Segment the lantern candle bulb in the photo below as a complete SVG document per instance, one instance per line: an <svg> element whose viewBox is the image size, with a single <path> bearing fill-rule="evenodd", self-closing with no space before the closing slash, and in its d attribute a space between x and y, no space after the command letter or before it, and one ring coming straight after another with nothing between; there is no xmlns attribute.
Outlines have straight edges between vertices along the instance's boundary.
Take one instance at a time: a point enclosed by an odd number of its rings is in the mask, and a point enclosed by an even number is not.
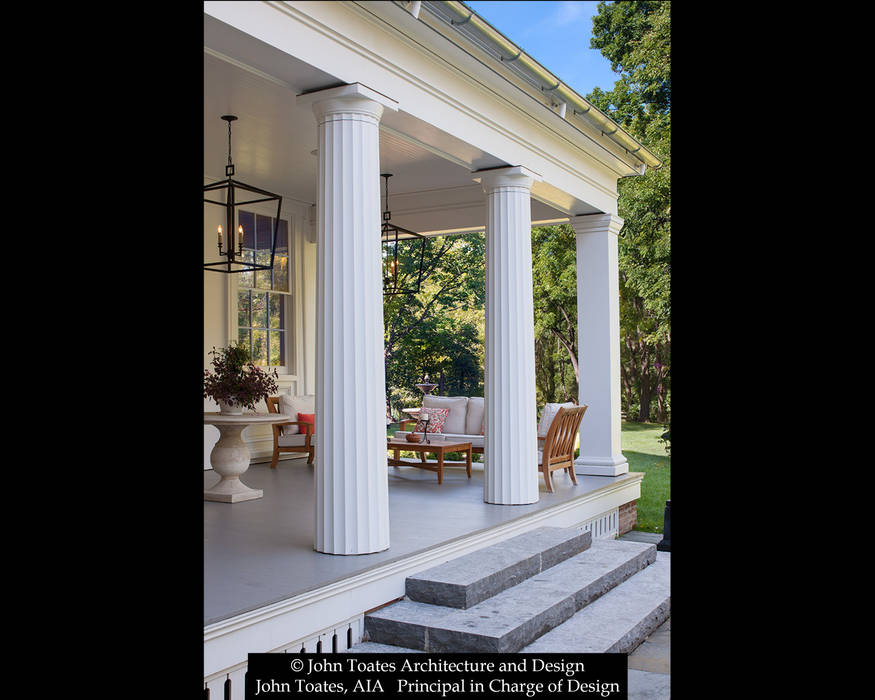
<svg viewBox="0 0 875 700"><path fill-rule="evenodd" d="M238 225L238 254L242 254L243 248L244 234L244 230L242 225Z"/></svg>
<svg viewBox="0 0 875 700"><path fill-rule="evenodd" d="M220 252L221 254L223 242L223 234L222 227L220 224L217 228L218 246Z"/></svg>

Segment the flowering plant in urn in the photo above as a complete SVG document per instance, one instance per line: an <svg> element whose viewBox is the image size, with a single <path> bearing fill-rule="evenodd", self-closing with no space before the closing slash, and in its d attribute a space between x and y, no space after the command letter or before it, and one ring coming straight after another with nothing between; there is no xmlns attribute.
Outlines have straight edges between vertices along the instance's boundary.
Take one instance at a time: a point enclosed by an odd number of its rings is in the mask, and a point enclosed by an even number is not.
<svg viewBox="0 0 875 700"><path fill-rule="evenodd" d="M243 343L237 343L218 350L214 347L209 354L213 356L211 363L213 371L204 369L204 398L211 398L218 403L222 412L242 412L243 407L254 411L257 403L278 392L277 373L275 369L266 372L252 363L249 350Z"/></svg>

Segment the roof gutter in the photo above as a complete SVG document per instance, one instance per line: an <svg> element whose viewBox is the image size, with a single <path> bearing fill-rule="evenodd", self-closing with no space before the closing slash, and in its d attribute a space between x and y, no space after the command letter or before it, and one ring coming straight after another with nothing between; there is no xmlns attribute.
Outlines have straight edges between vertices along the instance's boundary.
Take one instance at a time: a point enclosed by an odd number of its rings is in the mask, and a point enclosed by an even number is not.
<svg viewBox="0 0 875 700"><path fill-rule="evenodd" d="M448 0L439 4L447 9L458 19L452 19L450 23L457 27L464 25L474 30L500 53L501 60L506 63L512 63L523 69L539 83L542 91L551 93L572 107L572 114L582 117L599 129L601 133L642 163L641 174L643 175L644 166L659 168L662 164L661 160L625 131L619 125L547 70L543 66L495 29L462 2ZM434 12L427 2L421 6ZM561 109L560 116L564 116L565 109Z"/></svg>

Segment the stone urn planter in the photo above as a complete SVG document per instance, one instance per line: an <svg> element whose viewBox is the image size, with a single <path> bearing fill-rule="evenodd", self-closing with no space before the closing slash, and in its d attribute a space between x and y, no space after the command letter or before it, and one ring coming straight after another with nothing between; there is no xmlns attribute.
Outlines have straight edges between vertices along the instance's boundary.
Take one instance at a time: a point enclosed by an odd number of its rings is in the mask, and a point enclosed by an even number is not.
<svg viewBox="0 0 875 700"><path fill-rule="evenodd" d="M243 411L243 406L235 402L227 402L222 400L218 400L219 410L220 408L220 414L227 415L242 415Z"/></svg>

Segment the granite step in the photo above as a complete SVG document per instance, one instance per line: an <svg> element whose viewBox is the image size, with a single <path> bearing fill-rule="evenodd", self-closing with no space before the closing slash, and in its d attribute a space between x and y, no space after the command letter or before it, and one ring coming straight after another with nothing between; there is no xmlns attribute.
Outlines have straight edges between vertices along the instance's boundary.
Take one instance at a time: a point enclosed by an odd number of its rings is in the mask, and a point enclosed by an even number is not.
<svg viewBox="0 0 875 700"><path fill-rule="evenodd" d="M394 653L417 654L426 653L421 650L405 648L393 645L370 642L361 642L340 653L376 653L380 654L387 653Z"/></svg>
<svg viewBox="0 0 875 700"><path fill-rule="evenodd" d="M659 551L655 562L602 596L553 629L522 649L522 653L630 653L658 628L670 615L670 554Z"/></svg>
<svg viewBox="0 0 875 700"><path fill-rule="evenodd" d="M570 528L542 527L430 568L407 578L405 591L409 600L456 608L467 609L589 548L592 541L591 533Z"/></svg>
<svg viewBox="0 0 875 700"><path fill-rule="evenodd" d="M656 545L616 540L594 540L589 548L467 609L435 605L405 599L364 616L364 641L398 646L430 652L459 652L512 653L517 652L573 616L576 612L655 561L657 552Z"/></svg>

